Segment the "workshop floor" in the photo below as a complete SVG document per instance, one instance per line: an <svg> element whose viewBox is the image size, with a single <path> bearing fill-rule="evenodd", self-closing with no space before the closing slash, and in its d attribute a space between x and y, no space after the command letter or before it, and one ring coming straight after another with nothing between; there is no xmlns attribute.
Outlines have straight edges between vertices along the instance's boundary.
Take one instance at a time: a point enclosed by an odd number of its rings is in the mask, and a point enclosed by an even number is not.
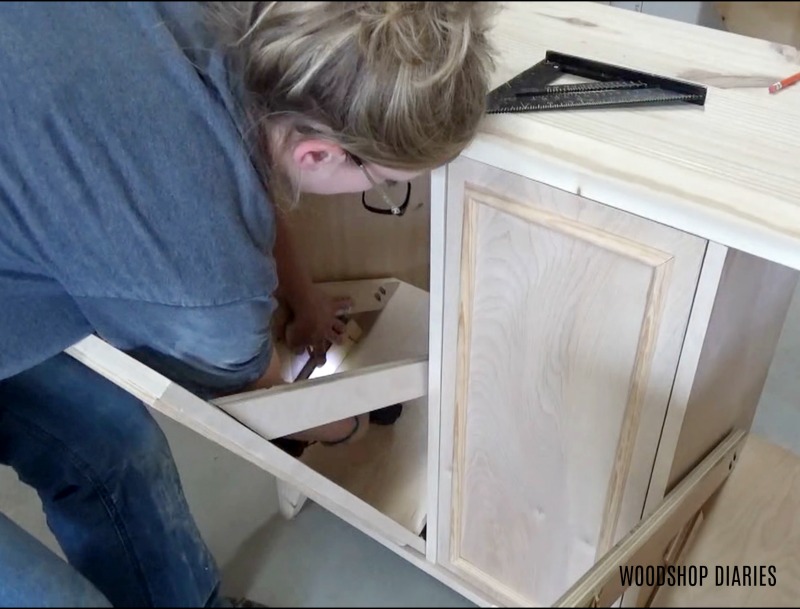
<svg viewBox="0 0 800 609"><path fill-rule="evenodd" d="M274 478L169 420L159 418L171 442L183 479L188 498L200 527L223 569L227 591L273 606L295 607L380 606L421 606L464 607L472 604L354 528L310 502L293 521L285 521L278 513ZM800 455L800 292L798 288L779 343L753 427L754 431ZM38 499L29 489L21 485L8 468L0 468L0 509L58 553L57 545L45 525Z"/></svg>

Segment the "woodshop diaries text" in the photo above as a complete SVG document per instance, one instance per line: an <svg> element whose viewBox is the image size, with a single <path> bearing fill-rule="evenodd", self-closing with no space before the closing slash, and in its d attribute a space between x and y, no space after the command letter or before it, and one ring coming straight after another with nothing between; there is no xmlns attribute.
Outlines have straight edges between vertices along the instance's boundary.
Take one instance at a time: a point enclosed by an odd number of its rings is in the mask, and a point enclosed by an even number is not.
<svg viewBox="0 0 800 609"><path fill-rule="evenodd" d="M702 565L668 565L650 565L646 566L620 566L620 579L623 586L702 586L709 573L709 567ZM776 573L776 567L772 565L748 566L724 566L716 565L714 569L714 585L719 586L775 586L777 582Z"/></svg>

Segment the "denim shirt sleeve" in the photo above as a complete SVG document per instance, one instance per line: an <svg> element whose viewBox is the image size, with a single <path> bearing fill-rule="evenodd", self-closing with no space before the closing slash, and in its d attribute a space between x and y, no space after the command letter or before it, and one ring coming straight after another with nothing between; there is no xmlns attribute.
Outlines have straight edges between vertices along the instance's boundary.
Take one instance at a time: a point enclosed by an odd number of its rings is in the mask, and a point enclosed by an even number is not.
<svg viewBox="0 0 800 609"><path fill-rule="evenodd" d="M0 358L0 378L45 360L91 331L198 395L205 397L238 391L262 375L271 357L270 319L275 306L271 297L279 281L273 255L275 234L274 208L253 159L257 138L242 105L243 93L239 71L231 69L221 48L211 45L197 3L6 3L0 19L0 81L4 86L0 111L0 349L12 355Z"/></svg>
<svg viewBox="0 0 800 609"><path fill-rule="evenodd" d="M178 306L115 298L77 298L77 303L99 336L203 399L211 399L240 391L263 375L268 366L272 350L270 319L275 307L274 298L266 296L219 305L196 307Z"/></svg>

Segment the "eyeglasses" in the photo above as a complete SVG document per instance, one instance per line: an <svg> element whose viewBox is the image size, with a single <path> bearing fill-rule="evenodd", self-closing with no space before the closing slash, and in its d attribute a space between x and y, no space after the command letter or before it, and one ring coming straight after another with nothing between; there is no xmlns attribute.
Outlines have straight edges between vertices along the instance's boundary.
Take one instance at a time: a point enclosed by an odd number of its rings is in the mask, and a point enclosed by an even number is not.
<svg viewBox="0 0 800 609"><path fill-rule="evenodd" d="M389 207L377 207L369 204L366 199L367 191L362 192L362 204L369 212L381 214L400 216L404 215L410 201L411 185L410 180L407 184L405 196L401 204L397 205L384 187L377 183L366 169L362 160L351 153L347 153L353 161L361 170L376 192L379 193L383 201ZM396 182L392 181L386 183L391 185L396 184Z"/></svg>

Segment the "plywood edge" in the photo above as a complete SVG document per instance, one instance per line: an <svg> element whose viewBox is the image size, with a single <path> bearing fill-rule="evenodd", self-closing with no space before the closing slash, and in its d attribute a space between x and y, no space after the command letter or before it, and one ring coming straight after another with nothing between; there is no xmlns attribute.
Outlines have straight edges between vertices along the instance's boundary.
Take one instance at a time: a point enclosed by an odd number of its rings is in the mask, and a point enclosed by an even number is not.
<svg viewBox="0 0 800 609"><path fill-rule="evenodd" d="M451 163L444 168L446 184L439 221L444 223L444 234L438 260L441 266L441 304L444 315L441 319L441 348L439 398L439 466L437 474L438 503L436 507L438 533L436 538L429 537L430 542L437 545L436 553L438 562L452 569L450 536L454 524L452 518L455 446L456 412L456 376L457 368L455 355L458 347L461 269L464 208L463 201L463 181L458 171L458 164Z"/></svg>
<svg viewBox="0 0 800 609"><path fill-rule="evenodd" d="M376 365L324 377L214 400L213 404L268 439L277 438L364 413L396 403L418 398L426 395L427 373L427 358L416 358L397 362Z"/></svg>
<svg viewBox="0 0 800 609"><path fill-rule="evenodd" d="M612 174L588 170L586 164L569 157L563 159L542 149L539 141L523 142L510 140L497 134L482 133L471 143L462 156L592 200L597 202L741 251L800 270L800 250L797 237L784 231L780 227L747 221L713 207L696 204L689 195L668 192L649 183L635 183ZM541 137L559 137L563 132L540 125ZM741 199L757 199L759 195L742 191ZM786 205L785 201L775 200L774 205Z"/></svg>
<svg viewBox="0 0 800 609"><path fill-rule="evenodd" d="M67 354L91 369L114 382L149 406L153 405L173 383L166 377L141 364L136 360L114 347L97 336L91 335L82 340L65 350Z"/></svg>
<svg viewBox="0 0 800 609"><path fill-rule="evenodd" d="M715 243L709 243L707 248L682 346L681 353L660 438L643 512L643 516L650 512L661 502L667 491L667 483L674 456L677 450L680 431L712 313L728 251L725 247Z"/></svg>
<svg viewBox="0 0 800 609"><path fill-rule="evenodd" d="M430 264L429 295L429 325L428 352L429 356L428 377L428 456L427 466L427 531L426 558L435 564L438 560L439 512L439 490L441 415L443 340L445 247L447 184L447 166L432 171L430 183L431 199Z"/></svg>

